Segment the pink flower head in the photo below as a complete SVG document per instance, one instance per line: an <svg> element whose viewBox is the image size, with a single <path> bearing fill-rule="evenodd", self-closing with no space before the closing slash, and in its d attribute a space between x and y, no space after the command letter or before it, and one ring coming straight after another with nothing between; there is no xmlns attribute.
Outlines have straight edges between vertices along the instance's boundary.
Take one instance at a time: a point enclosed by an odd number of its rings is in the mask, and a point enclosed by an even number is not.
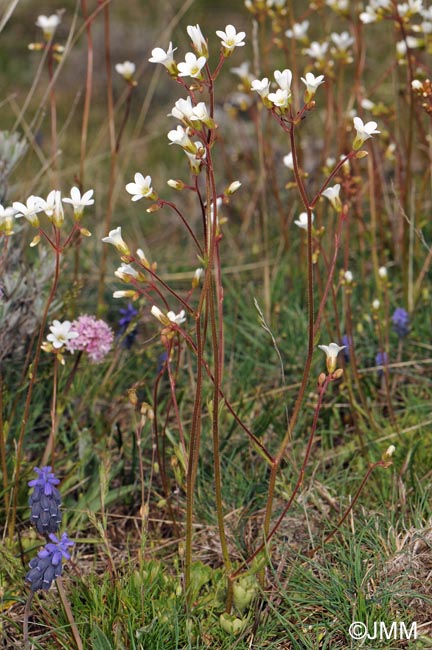
<svg viewBox="0 0 432 650"><path fill-rule="evenodd" d="M97 319L93 316L83 315L72 322L72 328L78 335L77 337L68 341L67 347L70 352L79 351L85 351L93 363L98 363L107 355L111 348L114 338L114 333L107 323L101 319Z"/></svg>

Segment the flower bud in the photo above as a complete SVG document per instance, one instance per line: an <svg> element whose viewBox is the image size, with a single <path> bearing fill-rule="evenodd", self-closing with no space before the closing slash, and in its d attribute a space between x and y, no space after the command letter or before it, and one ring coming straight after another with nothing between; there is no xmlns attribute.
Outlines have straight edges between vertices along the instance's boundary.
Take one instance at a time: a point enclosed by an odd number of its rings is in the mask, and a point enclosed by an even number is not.
<svg viewBox="0 0 432 650"><path fill-rule="evenodd" d="M232 182L224 192L225 196L228 196L233 194L240 188L242 184L240 181L236 180L237 181Z"/></svg>
<svg viewBox="0 0 432 650"><path fill-rule="evenodd" d="M181 191L184 189L185 185L184 181L171 179L167 181L167 184L171 187L176 190Z"/></svg>

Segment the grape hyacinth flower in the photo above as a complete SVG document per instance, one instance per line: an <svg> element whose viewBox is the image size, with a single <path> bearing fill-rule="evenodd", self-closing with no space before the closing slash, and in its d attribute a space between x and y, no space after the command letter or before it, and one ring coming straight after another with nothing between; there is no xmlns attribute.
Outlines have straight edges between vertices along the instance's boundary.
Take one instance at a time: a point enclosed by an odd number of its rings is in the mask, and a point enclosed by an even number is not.
<svg viewBox="0 0 432 650"><path fill-rule="evenodd" d="M62 572L62 559L69 560L71 556L67 548L75 544L69 538L67 533L63 533L60 541L52 532L49 536L50 542L45 545L38 553L37 557L34 558L29 562L30 570L26 575L25 579L33 593L39 590L48 590L54 580L60 576Z"/></svg>
<svg viewBox="0 0 432 650"><path fill-rule="evenodd" d="M106 322L101 319L97 319L93 316L83 315L72 322L72 330L78 333L75 339L68 341L67 347L70 352L79 351L85 351L90 359L94 363L98 363L107 355L111 348L114 338L113 332Z"/></svg>
<svg viewBox="0 0 432 650"><path fill-rule="evenodd" d="M60 482L51 470L51 466L45 466L41 468L33 468L39 477L28 482L29 487L34 488L29 499L29 503L31 510L30 520L40 534L45 535L57 532L61 522L61 514L60 510L61 502L61 497L59 492L56 487Z"/></svg>
<svg viewBox="0 0 432 650"><path fill-rule="evenodd" d="M388 354L385 352L378 352L375 358L375 362L377 366L387 366L388 364L389 359L388 358ZM383 373L383 369L379 367L378 373L378 377L382 377Z"/></svg>
<svg viewBox="0 0 432 650"><path fill-rule="evenodd" d="M123 340L123 346L127 349L131 348L135 340L137 333L137 327L129 331L128 329L133 320L137 316L138 312L130 302L127 307L119 310L121 317L118 322L119 328L118 336L123 336L127 331L127 333Z"/></svg>
<svg viewBox="0 0 432 650"><path fill-rule="evenodd" d="M404 309L399 307L393 312L392 318L393 330L397 333L400 338L404 338L409 332L409 316L408 312Z"/></svg>
<svg viewBox="0 0 432 650"><path fill-rule="evenodd" d="M350 337L346 334L345 333L342 337L342 341L341 341L344 348L344 357L347 364L350 360L350 350L352 346L352 338Z"/></svg>

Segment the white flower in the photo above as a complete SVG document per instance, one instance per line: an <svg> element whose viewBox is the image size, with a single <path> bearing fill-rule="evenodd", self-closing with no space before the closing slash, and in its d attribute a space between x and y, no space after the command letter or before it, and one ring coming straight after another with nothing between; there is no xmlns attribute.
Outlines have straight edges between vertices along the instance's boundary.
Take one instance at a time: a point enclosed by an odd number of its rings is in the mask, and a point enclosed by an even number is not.
<svg viewBox="0 0 432 650"><path fill-rule="evenodd" d="M186 311L182 310L177 315L172 311L167 312L167 316L171 322L176 324L179 325L185 322L186 321L185 312Z"/></svg>
<svg viewBox="0 0 432 650"><path fill-rule="evenodd" d="M201 71L206 63L206 59L203 55L197 58L195 54L191 52L187 52L185 56L185 61L178 63L179 77L188 76L195 78L201 78Z"/></svg>
<svg viewBox="0 0 432 650"><path fill-rule="evenodd" d="M342 204L339 196L340 190L340 185L339 183L327 188L322 192L322 196L328 198L334 209L341 212Z"/></svg>
<svg viewBox="0 0 432 650"><path fill-rule="evenodd" d="M188 152L192 154L196 154L196 147L189 137L187 128L186 130L179 124L176 129L168 132L167 136L170 141L170 144L177 144L179 145Z"/></svg>
<svg viewBox="0 0 432 650"><path fill-rule="evenodd" d="M206 153L200 141L197 141L191 145L196 147L196 151L193 153L184 150L189 160L190 168L193 174L198 175L200 172L202 165L202 160L206 157Z"/></svg>
<svg viewBox="0 0 432 650"><path fill-rule="evenodd" d="M378 299L374 299L372 303L372 307L374 311L378 311L380 307L380 301Z"/></svg>
<svg viewBox="0 0 432 650"><path fill-rule="evenodd" d="M423 21L418 25L412 25L413 31L420 32L424 34L431 34L432 32L432 22L430 21Z"/></svg>
<svg viewBox="0 0 432 650"><path fill-rule="evenodd" d="M208 58L208 49L207 42L202 33L198 24L194 26L190 25L187 28L187 32L192 42L193 47L200 57Z"/></svg>
<svg viewBox="0 0 432 650"><path fill-rule="evenodd" d="M268 78L264 77L266 78L264 78L260 80L256 79L251 82L251 89L254 91L258 92L259 95L263 98L267 97L269 93L270 85Z"/></svg>
<svg viewBox="0 0 432 650"><path fill-rule="evenodd" d="M199 102L193 109L190 119L193 123L198 121L201 122L209 128L214 128L215 124L211 117L209 116L205 102Z"/></svg>
<svg viewBox="0 0 432 650"><path fill-rule="evenodd" d="M295 226L296 225L300 228L306 230L308 230L308 217L306 212L301 212L297 221L296 219L294 222ZM315 216L312 212L311 217L311 223L315 222L314 221Z"/></svg>
<svg viewBox="0 0 432 650"><path fill-rule="evenodd" d="M40 27L43 31L44 38L47 40L50 40L61 20L58 14L54 14L49 16L39 15L36 22L36 26Z"/></svg>
<svg viewBox="0 0 432 650"><path fill-rule="evenodd" d="M423 89L423 84L420 80L416 79L415 79L411 82L411 86L413 90L418 91L422 91Z"/></svg>
<svg viewBox="0 0 432 650"><path fill-rule="evenodd" d="M174 106L168 116L172 116L178 119L188 121L186 120L190 120L193 114L193 110L194 108L192 104L191 98L189 96L185 99L181 98L176 101Z"/></svg>
<svg viewBox="0 0 432 650"><path fill-rule="evenodd" d="M367 6L365 11L360 13L359 17L361 22L364 24L370 24L376 22L378 18L378 14L376 10L373 8L369 6Z"/></svg>
<svg viewBox="0 0 432 650"><path fill-rule="evenodd" d="M247 60L240 65L240 66L230 69L231 72L239 77L243 83L250 85L253 79L253 77L249 70L250 64Z"/></svg>
<svg viewBox="0 0 432 650"><path fill-rule="evenodd" d="M290 153L289 153L283 157L283 163L288 169L293 170L294 170L293 155L291 151Z"/></svg>
<svg viewBox="0 0 432 650"><path fill-rule="evenodd" d="M282 72L278 70L274 71L274 77L280 89L285 90L290 94L291 94L292 71L288 69L284 69Z"/></svg>
<svg viewBox="0 0 432 650"><path fill-rule="evenodd" d="M127 82L132 79L136 69L135 63L128 61L124 61L123 63L119 63L115 65L115 69L117 73L121 75Z"/></svg>
<svg viewBox="0 0 432 650"><path fill-rule="evenodd" d="M72 187L70 193L70 198L63 198L63 202L68 203L72 205L74 210L74 215L77 220L80 220L83 214L85 206L89 206L94 204L94 199L92 198L94 191L93 189L86 191L81 197L81 193L78 187Z"/></svg>
<svg viewBox="0 0 432 650"><path fill-rule="evenodd" d="M344 273L344 279L347 284L351 284L353 281L353 274L350 270L346 270Z"/></svg>
<svg viewBox="0 0 432 650"><path fill-rule="evenodd" d="M407 44L403 39L402 41L398 41L396 44L396 51L399 58L404 58L407 52Z"/></svg>
<svg viewBox="0 0 432 650"><path fill-rule="evenodd" d="M356 116L353 119L355 129L357 133L353 145L353 149L358 150L367 139L371 138L373 134L380 133L380 131L376 130L377 124L375 121L370 121L364 124L361 118Z"/></svg>
<svg viewBox="0 0 432 650"><path fill-rule="evenodd" d="M127 245L124 241L121 234L121 227L117 227L117 228L110 231L107 237L102 238L102 242L107 243L114 245L119 252L123 255L128 256L130 255L130 251Z"/></svg>
<svg viewBox="0 0 432 650"><path fill-rule="evenodd" d="M172 48L172 41L169 44L168 50L166 51L159 47L154 48L152 51L152 56L149 60L149 62L156 63L161 63L171 74L176 75L177 73L177 68L176 64L174 60L173 54L177 48Z"/></svg>
<svg viewBox="0 0 432 650"><path fill-rule="evenodd" d="M388 275L387 269L385 266L381 266L378 270L378 274L381 279L387 279L387 275Z"/></svg>
<svg viewBox="0 0 432 650"><path fill-rule="evenodd" d="M345 31L340 34L336 33L332 33L330 37L337 49L341 52L346 52L350 46L354 43L354 38L350 35L348 31Z"/></svg>
<svg viewBox="0 0 432 650"><path fill-rule="evenodd" d="M181 310L177 315L172 311L170 311L165 315L157 306L153 305L151 309L152 315L160 321L163 325L167 326L172 324L179 325L186 321L185 315L185 311Z"/></svg>
<svg viewBox="0 0 432 650"><path fill-rule="evenodd" d="M363 109L371 111L374 108L375 104L370 100L366 98L365 98L361 100L360 104Z"/></svg>
<svg viewBox="0 0 432 650"><path fill-rule="evenodd" d="M334 10L344 11L349 8L348 7L348 0L326 0L326 2L327 6L328 6Z"/></svg>
<svg viewBox="0 0 432 650"><path fill-rule="evenodd" d="M36 214L44 210L44 200L40 197L35 196L31 195L27 200L25 205L19 202L13 202L13 208L16 212L14 217L17 218L24 217L31 225L35 227L39 227L39 220Z"/></svg>
<svg viewBox="0 0 432 650"><path fill-rule="evenodd" d="M143 198L146 198L150 200L157 200L157 195L151 185L152 180L150 175L145 177L139 172L134 175L134 182L128 183L125 187L126 191L132 195L132 201L137 201Z"/></svg>
<svg viewBox="0 0 432 650"><path fill-rule="evenodd" d="M336 368L336 363L337 357L340 351L344 349L347 346L340 346L335 343L331 343L328 345L320 345L318 346L321 350L325 352L326 356L326 362L328 373L332 374Z"/></svg>
<svg viewBox="0 0 432 650"><path fill-rule="evenodd" d="M422 0L409 0L405 3L398 4L397 8L398 10L399 16L403 17L407 16L408 18L417 13L419 13L423 10L423 6Z"/></svg>
<svg viewBox="0 0 432 650"><path fill-rule="evenodd" d="M129 264L122 263L120 267L114 272L114 275L119 278L126 282L130 282L130 278L140 281L143 279L143 275L140 273Z"/></svg>
<svg viewBox="0 0 432 650"><path fill-rule="evenodd" d="M325 58L326 53L328 49L328 43L326 42L320 43L316 41L313 41L308 48L305 49L304 52L306 54L311 58L321 61Z"/></svg>
<svg viewBox="0 0 432 650"><path fill-rule="evenodd" d="M310 21L306 20L300 23L295 23L292 25L292 29L288 29L284 34L289 38L293 38L297 40L304 40L307 35L307 33L309 26L309 22Z"/></svg>
<svg viewBox="0 0 432 650"><path fill-rule="evenodd" d="M324 82L324 75L320 75L316 76L310 72L306 72L305 77L301 77L301 81L306 85L305 102L308 103L314 96L318 87Z"/></svg>
<svg viewBox="0 0 432 650"><path fill-rule="evenodd" d="M223 203L223 199L221 197L217 197L216 202L216 218L218 224L219 222L219 209ZM210 213L209 213L211 225L214 221L214 215L215 213L213 200L210 204ZM207 208L207 203L206 206Z"/></svg>
<svg viewBox="0 0 432 650"><path fill-rule="evenodd" d="M245 45L244 39L246 35L243 31L237 33L235 27L229 24L225 28L225 32L220 30L216 30L216 35L221 38L224 54L225 56L229 56L233 51L236 47L240 47Z"/></svg>
<svg viewBox="0 0 432 650"><path fill-rule="evenodd" d="M52 343L52 346L56 349L60 349L64 345L70 340L78 337L79 333L75 331L71 330L72 324L69 320L61 322L55 319L49 329L51 333L47 335L47 340Z"/></svg>
<svg viewBox="0 0 432 650"><path fill-rule="evenodd" d="M14 231L13 232L13 227L15 211L13 207L8 207L4 208L1 204L0 207L0 234L2 233L6 236L12 235Z"/></svg>
<svg viewBox="0 0 432 650"><path fill-rule="evenodd" d="M151 314L161 322L161 323L166 324L166 318L162 311L156 306L154 304L151 309Z"/></svg>
<svg viewBox="0 0 432 650"><path fill-rule="evenodd" d="M279 88L274 93L269 93L267 98L273 105L282 109L289 107L291 93L287 90Z"/></svg>
<svg viewBox="0 0 432 650"><path fill-rule="evenodd" d="M64 221L64 213L61 198L61 192L57 190L52 190L49 194L44 204L43 209L48 217L56 227L60 227Z"/></svg>

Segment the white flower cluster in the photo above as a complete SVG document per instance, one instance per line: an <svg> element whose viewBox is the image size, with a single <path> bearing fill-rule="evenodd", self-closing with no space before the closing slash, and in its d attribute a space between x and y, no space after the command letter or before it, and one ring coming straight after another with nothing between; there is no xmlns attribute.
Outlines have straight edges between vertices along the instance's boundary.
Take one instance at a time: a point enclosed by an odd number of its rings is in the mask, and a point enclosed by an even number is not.
<svg viewBox="0 0 432 650"><path fill-rule="evenodd" d="M0 234L8 236L13 234L13 220L24 217L33 227L38 228L40 225L39 214L44 212L48 218L57 228L61 227L64 221L64 216L63 203L70 203L73 207L75 220L80 221L83 215L84 207L94 204L93 193L93 189L89 190L82 195L80 191L77 187L73 187L70 192L70 197L62 198L60 190L52 190L44 200L42 197L32 195L27 198L25 203L17 201L12 203L12 207L4 207L0 205Z"/></svg>
<svg viewBox="0 0 432 650"><path fill-rule="evenodd" d="M185 60L177 64L173 57L174 53L177 48L173 48L170 41L167 52L158 46L152 50L152 55L149 61L153 63L160 63L165 66L169 73L175 77L190 77L201 80L202 78L202 70L206 65L209 55L207 41L203 35L199 25L188 25L187 32L191 40L194 51L185 53ZM245 45L244 39L246 35L243 31L237 32L235 27L230 24L225 27L225 31L219 30L216 31L217 36L221 39L221 49L223 57L227 57L232 54L236 47L241 47Z"/></svg>
<svg viewBox="0 0 432 650"><path fill-rule="evenodd" d="M260 80L256 79L251 82L251 89L259 94L267 107L277 109L282 113L288 109L291 103L292 97L291 85L292 81L292 71L287 68L282 71L276 70L274 73L274 78L278 87L271 93L271 83L267 77ZM304 77L301 77L301 81L306 85L305 102L309 102L313 97L317 89L324 81L324 75L316 76L308 71Z"/></svg>
<svg viewBox="0 0 432 650"><path fill-rule="evenodd" d="M409 0L406 2L398 3L395 8L392 0L370 0L369 4L365 7L365 11L361 12L359 17L364 24L368 24L377 22L388 16L390 17L395 15L394 12L396 10L399 17L407 20L419 13L426 21L431 19L429 9L423 9L423 0Z"/></svg>

